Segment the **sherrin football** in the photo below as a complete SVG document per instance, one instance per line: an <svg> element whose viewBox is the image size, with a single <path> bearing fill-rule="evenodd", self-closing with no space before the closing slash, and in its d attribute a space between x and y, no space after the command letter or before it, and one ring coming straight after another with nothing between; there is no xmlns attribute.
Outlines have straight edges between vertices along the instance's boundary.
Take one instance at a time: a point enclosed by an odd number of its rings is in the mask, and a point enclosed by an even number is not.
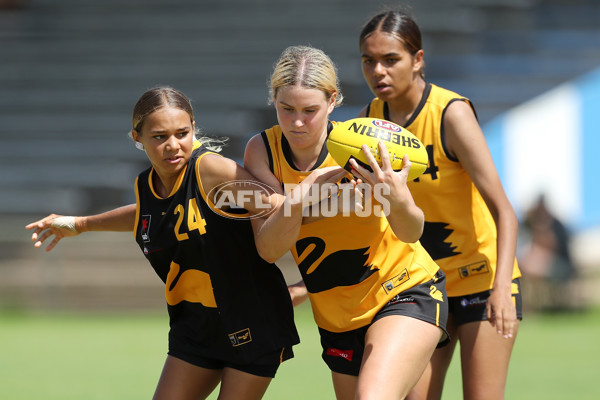
<svg viewBox="0 0 600 400"><path fill-rule="evenodd" d="M389 153L391 165L394 171L401 171L403 155L407 154L412 165L407 180L412 180L420 176L427 169L428 157L424 144L413 134L404 128L394 123L385 120L373 118L357 118L335 124L329 135L326 144L329 152L335 161L346 170L351 172L350 158L354 158L359 165L371 170L365 155L362 150L361 145L366 144L377 161L381 166L381 159L378 148L378 142L383 141Z"/></svg>

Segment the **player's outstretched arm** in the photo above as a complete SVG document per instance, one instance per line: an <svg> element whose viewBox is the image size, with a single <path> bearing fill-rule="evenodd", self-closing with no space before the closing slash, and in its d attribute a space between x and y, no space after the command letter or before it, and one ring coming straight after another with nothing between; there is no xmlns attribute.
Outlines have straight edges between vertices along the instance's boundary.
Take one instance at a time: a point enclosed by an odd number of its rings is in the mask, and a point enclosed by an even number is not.
<svg viewBox="0 0 600 400"><path fill-rule="evenodd" d="M71 237L87 231L131 231L134 225L136 209L136 204L129 205L117 208L104 213L88 216L65 216L53 214L39 220L26 225L25 229L33 230L32 239L36 248L41 247L45 241L53 236L52 240L44 250L51 251L63 237Z"/></svg>

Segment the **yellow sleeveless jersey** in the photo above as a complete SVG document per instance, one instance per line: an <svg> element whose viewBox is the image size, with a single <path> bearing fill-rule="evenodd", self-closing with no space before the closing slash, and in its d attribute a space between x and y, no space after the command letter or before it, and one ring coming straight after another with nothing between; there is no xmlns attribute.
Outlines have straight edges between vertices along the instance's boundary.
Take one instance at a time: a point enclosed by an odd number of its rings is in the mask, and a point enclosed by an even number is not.
<svg viewBox="0 0 600 400"><path fill-rule="evenodd" d="M449 298L488 290L492 288L496 269L497 249L496 239L497 235L495 223L484 200L468 174L457 160L446 152L442 121L447 106L455 101L465 101L472 107L469 100L453 92L428 83L420 103L417 109L405 127L423 142L429 155L429 165L423 175L408 184L416 204L422 209L425 215L425 227L421 242L446 275L446 288ZM376 97L369 105L367 116L389 120L389 114L386 103ZM516 260L513 269L513 279L521 276Z"/></svg>
<svg viewBox="0 0 600 400"><path fill-rule="evenodd" d="M341 215L321 219L302 226L300 234L292 252L308 290L315 320L319 327L332 332L342 332L356 329L369 324L375 315L389 300L402 291L433 279L439 268L419 243L410 244L402 242L396 237L384 216L359 217L354 215L348 216ZM294 167L289 146L278 125L262 133L273 173L284 186L301 182L312 171L301 171ZM324 147L313 169L337 165Z"/></svg>

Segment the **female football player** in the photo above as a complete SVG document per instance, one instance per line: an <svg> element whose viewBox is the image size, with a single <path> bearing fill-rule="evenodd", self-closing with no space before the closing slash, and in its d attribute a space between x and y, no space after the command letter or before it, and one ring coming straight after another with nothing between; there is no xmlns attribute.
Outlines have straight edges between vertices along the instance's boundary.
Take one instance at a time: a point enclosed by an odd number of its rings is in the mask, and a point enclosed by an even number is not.
<svg viewBox="0 0 600 400"><path fill-rule="evenodd" d="M425 64L420 31L414 20L403 12L391 11L376 15L364 25L359 40L364 77L375 97L359 115L386 119L404 127L417 136L425 145L429 156L429 164L425 173L408 185L416 203L425 213L425 227L420 241L447 276L446 288L449 299L448 331L452 340L450 345L436 350L423 376L410 395L409 399L440 399L446 374L456 343L460 341L464 399L503 399L510 357L521 317L520 273L515 257L518 221L504 191L471 102L464 97L426 81L423 70Z"/></svg>
<svg viewBox="0 0 600 400"><path fill-rule="evenodd" d="M423 214L413 201L405 181L411 164L407 160L402 172L393 172L384 147L380 144L384 162L379 166L369 151L363 149L370 162L372 172L354 163L355 174L364 185L387 187L384 200L389 204L388 216L362 212L330 216L308 215L313 219L301 226L299 235L283 235L271 248L270 260L275 260L290 249L300 270L320 333L323 359L330 369L337 399L374 398L400 399L405 397L422 374L435 348L445 337L446 300L443 285L445 277L418 241L423 227ZM326 149L326 139L333 126L327 117L342 100L335 66L329 57L318 49L302 46L292 46L284 51L275 65L270 82L270 99L274 104L279 124L251 138L245 150L245 166L258 179L272 187L282 188L282 192L304 181L317 170L336 164ZM296 286L293 293L302 287Z"/></svg>
<svg viewBox="0 0 600 400"><path fill-rule="evenodd" d="M292 346L299 342L293 319L293 309L283 276L277 267L261 259L262 248L295 227L287 220L284 225L278 224L276 216L281 215L283 198L275 193L260 192L259 196L238 196L242 190L266 186L251 185L255 180L248 172L233 161L217 154L195 139L195 122L191 102L180 92L167 86L149 90L141 96L134 108L131 135L137 147L145 151L152 166L138 176L135 183L136 205L123 207L101 215L86 217L69 217L52 215L26 227L34 230L33 237L37 247L54 234L49 250L63 237L91 230L133 231L136 242L164 284L170 322L168 355L153 399L205 399L221 382L219 399L261 399L281 362L293 357ZM340 167L311 175L310 184L337 180L345 173ZM264 204L273 204L270 217L264 218L241 219L239 212L246 211L252 215L264 214ZM217 207L222 191L228 189L232 199L246 199L235 204L224 203L223 208ZM300 203L294 204L285 198L287 213L298 213ZM226 206L238 206L246 209L234 211Z"/></svg>

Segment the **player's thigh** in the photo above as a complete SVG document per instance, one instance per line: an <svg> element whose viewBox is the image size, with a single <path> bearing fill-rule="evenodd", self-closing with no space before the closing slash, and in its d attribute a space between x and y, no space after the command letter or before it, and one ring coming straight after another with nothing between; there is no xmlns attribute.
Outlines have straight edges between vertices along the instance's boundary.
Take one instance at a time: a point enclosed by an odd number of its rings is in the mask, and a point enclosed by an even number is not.
<svg viewBox="0 0 600 400"><path fill-rule="evenodd" d="M441 347L436 348L429 362L428 369L430 369L434 379L436 379L441 383L443 383L445 376L450 364L458 341L457 332L457 327L453 316L450 312L446 327L449 337L448 343Z"/></svg>
<svg viewBox="0 0 600 400"><path fill-rule="evenodd" d="M496 329L487 321L477 321L463 324L459 326L457 332L461 350L461 361L464 398L469 399L491 398L503 399L510 358L518 330L519 320L512 338L505 338L497 333ZM492 393L495 397L489 397Z"/></svg>
<svg viewBox="0 0 600 400"><path fill-rule="evenodd" d="M223 372L218 400L257 400L263 397L272 379L273 378L255 375L235 369L226 367Z"/></svg>
<svg viewBox="0 0 600 400"><path fill-rule="evenodd" d="M192 400L204 399L209 396L221 380L222 369L210 369L199 367L172 356L167 356L153 399L156 400Z"/></svg>
<svg viewBox="0 0 600 400"><path fill-rule="evenodd" d="M353 400L355 399L358 377L356 376L334 372L332 370L332 380L336 397L337 400Z"/></svg>
<svg viewBox="0 0 600 400"><path fill-rule="evenodd" d="M451 362L457 341L456 328L452 314L449 314L448 321L446 328L451 340L445 345L435 350L425 370L417 383L413 388L407 398L407 400L438 400L442 398L443 387L447 371Z"/></svg>
<svg viewBox="0 0 600 400"><path fill-rule="evenodd" d="M399 315L391 315L375 321L369 328L365 338L365 349L357 386L358 397L378 399L385 398L404 398L416 383L425 369L442 335L442 329L432 324L415 318Z"/></svg>

